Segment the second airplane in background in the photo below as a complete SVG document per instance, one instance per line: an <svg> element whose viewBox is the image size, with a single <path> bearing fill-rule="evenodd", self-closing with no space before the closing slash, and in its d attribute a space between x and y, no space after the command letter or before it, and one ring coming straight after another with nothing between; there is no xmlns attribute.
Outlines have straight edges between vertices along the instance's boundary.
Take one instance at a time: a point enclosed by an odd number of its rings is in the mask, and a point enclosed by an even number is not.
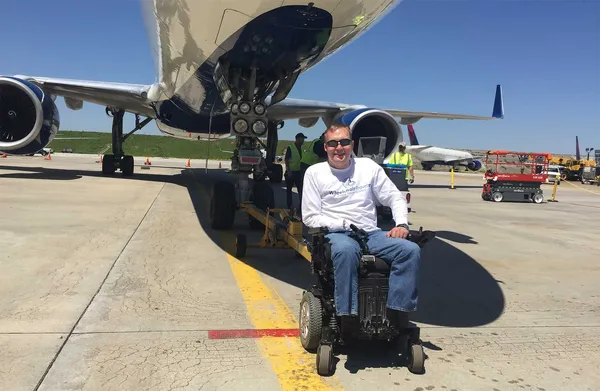
<svg viewBox="0 0 600 391"><path fill-rule="evenodd" d="M420 161L423 170L431 170L436 165L444 165L456 168L463 166L472 171L477 171L481 169L483 165L481 158L475 157L469 152L458 150L425 145L419 145L414 129L412 125L408 125L408 133L411 145L406 147L407 152Z"/></svg>

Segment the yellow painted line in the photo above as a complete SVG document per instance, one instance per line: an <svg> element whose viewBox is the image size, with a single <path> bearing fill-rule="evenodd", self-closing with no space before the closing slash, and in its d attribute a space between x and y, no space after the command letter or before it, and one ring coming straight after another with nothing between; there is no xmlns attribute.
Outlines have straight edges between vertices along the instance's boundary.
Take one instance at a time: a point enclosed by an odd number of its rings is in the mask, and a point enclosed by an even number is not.
<svg viewBox="0 0 600 391"><path fill-rule="evenodd" d="M319 376L316 370L316 354L308 353L302 346L298 337L264 337L256 339L263 355L268 358L281 386L283 391L342 391L343 387L336 376L324 377ZM298 328L298 321L294 315L274 288L263 280L257 270L251 267L228 253L225 253L247 308L250 319L256 329L283 329ZM231 243L232 236L225 233L220 233L219 238L220 243ZM209 195L202 187L198 185L202 197L205 197L208 203ZM193 177L197 179L193 171Z"/></svg>
<svg viewBox="0 0 600 391"><path fill-rule="evenodd" d="M587 189L583 187L570 182L571 181L563 181L561 182L565 182L581 190L591 193L591 194L600 195L600 193L595 192Z"/></svg>
<svg viewBox="0 0 600 391"><path fill-rule="evenodd" d="M316 371L316 354L312 354L305 351L297 337L265 337L256 339L264 355L269 358L273 369L279 380L281 386L284 391L293 390L344 390L336 376L325 378L318 375ZM283 329L298 328L297 320L275 289L264 281L256 270L231 255L226 254L230 265L247 307L249 316L256 329Z"/></svg>

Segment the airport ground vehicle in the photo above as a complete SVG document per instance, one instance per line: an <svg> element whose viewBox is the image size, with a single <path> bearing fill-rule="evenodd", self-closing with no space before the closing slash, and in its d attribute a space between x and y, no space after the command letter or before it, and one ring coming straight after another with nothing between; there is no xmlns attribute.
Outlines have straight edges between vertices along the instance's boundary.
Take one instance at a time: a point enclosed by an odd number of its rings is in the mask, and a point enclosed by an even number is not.
<svg viewBox="0 0 600 391"><path fill-rule="evenodd" d="M515 152L500 150L486 152L486 165L487 169L484 177L487 182L483 185L482 200L499 202L504 201L532 201L539 204L543 201L543 192L540 185L546 181L548 176L548 163L552 156L548 153ZM525 155L529 159L522 159Z"/></svg>
<svg viewBox="0 0 600 391"><path fill-rule="evenodd" d="M584 169L590 167L596 167L594 160L590 160L582 159L579 160L575 159L569 159L565 162L561 178L561 179L565 180L574 181L581 181L582 179Z"/></svg>
<svg viewBox="0 0 600 391"><path fill-rule="evenodd" d="M562 166L556 165L549 165L548 170L544 172L547 173L546 183L552 183L557 182L559 185L561 181L562 170Z"/></svg>
<svg viewBox="0 0 600 391"><path fill-rule="evenodd" d="M584 166L583 168L582 166L581 183L583 184L590 183L588 184L592 184L596 183L599 187L600 185L600 166L592 167L594 166Z"/></svg>

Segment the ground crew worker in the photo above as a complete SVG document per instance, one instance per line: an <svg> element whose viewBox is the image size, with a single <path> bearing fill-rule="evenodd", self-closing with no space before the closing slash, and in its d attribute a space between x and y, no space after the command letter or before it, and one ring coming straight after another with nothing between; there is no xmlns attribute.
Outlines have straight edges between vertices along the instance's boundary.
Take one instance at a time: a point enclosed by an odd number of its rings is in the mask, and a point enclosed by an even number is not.
<svg viewBox="0 0 600 391"><path fill-rule="evenodd" d="M409 172L410 174L410 178L409 183L414 183L414 176L413 163L412 156L406 152L406 142L401 142L398 148L398 152L394 153L390 159L388 164L393 164L402 165L407 168L406 175L406 179L409 180Z"/></svg>
<svg viewBox="0 0 600 391"><path fill-rule="evenodd" d="M327 160L327 155L325 151L323 140L323 133L321 136L313 140L309 143L301 160L301 167L303 176L307 168L318 162L322 162Z"/></svg>
<svg viewBox="0 0 600 391"><path fill-rule="evenodd" d="M295 184L296 188L297 188L301 206L302 200L302 179L301 160L304 155L302 146L306 137L302 132L295 135L295 143L289 146L286 150L284 159L286 168L285 173L285 178L287 198L287 205L290 210L293 208L292 195L292 188Z"/></svg>
<svg viewBox="0 0 600 391"><path fill-rule="evenodd" d="M325 150L324 141L324 133L320 135L320 137L316 138L310 142L304 150L302 155L300 164L301 168L301 177L300 181L302 186L306 170L311 166L316 163L327 161L327 154ZM301 216L302 195L300 198L300 202L299 215Z"/></svg>

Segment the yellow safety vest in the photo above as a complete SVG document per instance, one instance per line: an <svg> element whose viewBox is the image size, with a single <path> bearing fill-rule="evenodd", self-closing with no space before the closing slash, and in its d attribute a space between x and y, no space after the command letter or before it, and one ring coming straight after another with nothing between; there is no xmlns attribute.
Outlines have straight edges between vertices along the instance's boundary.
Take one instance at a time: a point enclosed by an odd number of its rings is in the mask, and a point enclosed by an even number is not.
<svg viewBox="0 0 600 391"><path fill-rule="evenodd" d="M319 162L320 160L318 155L313 152L314 144L321 138L316 138L310 142L308 146L304 152L301 159L301 162L306 164L309 165L309 166Z"/></svg>
<svg viewBox="0 0 600 391"><path fill-rule="evenodd" d="M301 154L296 144L293 144L289 146L291 153L290 159L289 162L290 171L300 171L301 169ZM304 155L303 152L302 155Z"/></svg>
<svg viewBox="0 0 600 391"><path fill-rule="evenodd" d="M397 152L393 154L391 160L390 158L389 164L396 164L405 166L407 170L406 171L406 179L410 178L409 177L409 173L408 168L409 167L413 165L412 157L411 155L407 153L402 154L399 152Z"/></svg>

